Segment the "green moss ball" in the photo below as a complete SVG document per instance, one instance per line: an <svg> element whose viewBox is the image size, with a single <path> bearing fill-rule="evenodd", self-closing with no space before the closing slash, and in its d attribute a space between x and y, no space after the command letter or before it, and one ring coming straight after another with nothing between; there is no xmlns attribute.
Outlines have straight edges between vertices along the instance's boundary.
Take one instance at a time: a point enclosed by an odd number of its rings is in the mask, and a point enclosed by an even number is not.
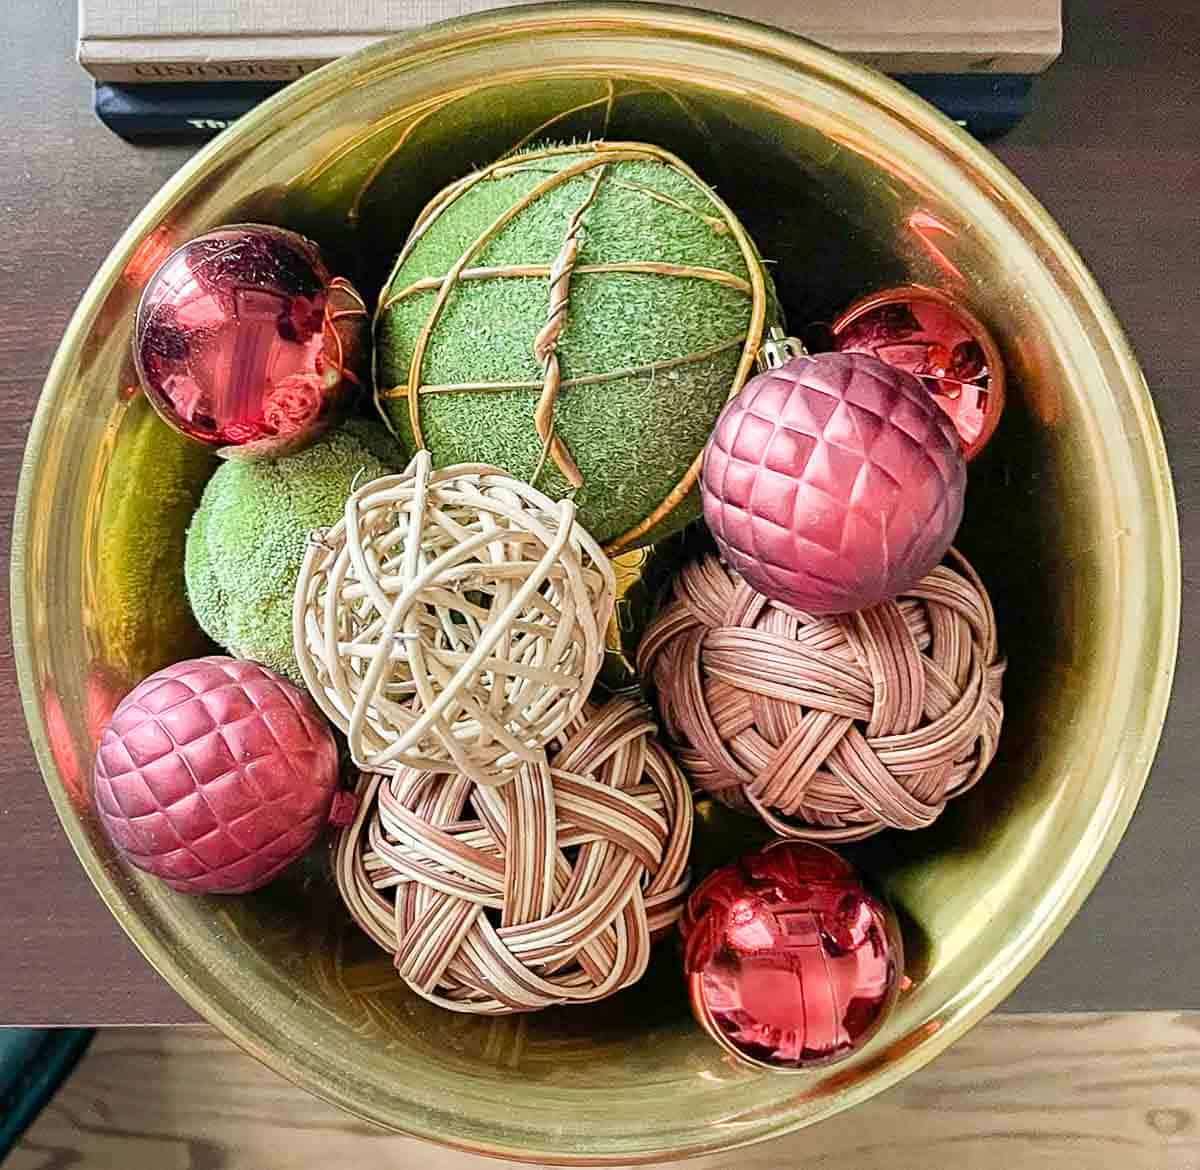
<svg viewBox="0 0 1200 1170"><path fill-rule="evenodd" d="M355 419L299 452L274 460L224 462L210 479L186 536L185 575L188 598L198 623L209 636L235 656L257 661L304 685L292 648L292 614L294 590L310 531L337 523L352 487L398 470L402 458L393 439L377 424Z"/></svg>
<svg viewBox="0 0 1200 1170"><path fill-rule="evenodd" d="M659 272L586 271L595 265L645 263L715 270L750 283L747 257L723 210L706 187L671 156L648 153L645 158L607 163L593 196L596 170L579 173L538 194L469 258L467 270L550 265L560 252L572 218L585 203L575 271L569 283L569 308L557 351L564 383L555 407L554 426L580 470L584 484L574 496L582 523L603 543L631 531L665 501L702 449L731 390L751 322L753 298L748 289L703 277ZM498 465L520 479L533 480L544 447L533 424L543 373L533 341L547 319L550 284L547 274L471 277L455 285L433 325L418 377L423 387L523 384L511 389L424 390L418 397L421 434L437 466L473 461ZM486 171L487 178L443 192L441 208L418 225L387 284L376 324L378 401L383 414L407 450L415 446L407 396L394 390L407 385L418 339L431 315L437 293L432 287L405 292L427 278L443 278L495 221L560 172L596 155L594 146L537 149ZM568 482L550 460L535 482L555 498L568 491ZM700 513L693 493L653 535L680 528Z"/></svg>

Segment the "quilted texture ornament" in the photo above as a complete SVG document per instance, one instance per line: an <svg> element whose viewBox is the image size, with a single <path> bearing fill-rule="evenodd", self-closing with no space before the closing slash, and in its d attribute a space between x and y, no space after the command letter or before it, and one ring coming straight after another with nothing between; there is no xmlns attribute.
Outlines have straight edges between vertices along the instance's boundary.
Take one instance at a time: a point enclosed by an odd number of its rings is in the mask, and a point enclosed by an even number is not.
<svg viewBox="0 0 1200 1170"><path fill-rule="evenodd" d="M94 800L101 821L117 849L133 865L166 881L172 888L187 893L242 893L262 886L308 849L327 820L344 820L353 801L348 793L338 794L338 752L330 730L307 695L258 663L214 656L180 662L148 677L122 700L101 737L94 767Z"/></svg>
<svg viewBox="0 0 1200 1170"><path fill-rule="evenodd" d="M727 563L764 595L813 615L861 610L900 593L932 570L945 554L961 520L966 482L965 464L953 424L913 375L866 355L831 353L796 357L755 377L724 409L705 450L701 481L704 516Z"/></svg>
<svg viewBox="0 0 1200 1170"><path fill-rule="evenodd" d="M898 598L850 615L813 616L774 603L726 570L712 554L686 565L676 578L673 597L646 632L638 649L638 671L656 689L660 712L678 760L695 784L731 807L758 814L777 835L834 842L862 839L886 828L918 830L933 823L949 799L966 791L980 778L995 754L1002 720L1001 683L1005 664L999 655L993 610L984 587L966 560L951 549L949 559Z"/></svg>
<svg viewBox="0 0 1200 1170"><path fill-rule="evenodd" d="M352 917L380 946L393 954L400 978L429 1001L455 1011L497 1015L602 999L637 981L646 969L652 943L677 922L686 897L692 826L691 798L682 774L654 737L655 725L642 705L617 697L601 708L587 707L553 739L546 764L525 764L517 778L502 787L478 785L466 777L402 768L388 775L364 774L359 785L360 804L353 824L340 835L334 864L339 888Z"/></svg>

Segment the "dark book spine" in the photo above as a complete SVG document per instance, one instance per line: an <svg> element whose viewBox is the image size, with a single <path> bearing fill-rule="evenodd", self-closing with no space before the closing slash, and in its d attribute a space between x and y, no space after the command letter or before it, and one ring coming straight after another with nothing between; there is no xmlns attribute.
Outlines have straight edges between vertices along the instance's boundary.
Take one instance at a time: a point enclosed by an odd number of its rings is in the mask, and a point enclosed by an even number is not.
<svg viewBox="0 0 1200 1170"><path fill-rule="evenodd" d="M1032 76L1023 74L915 74L898 76L894 78L980 139L993 139L1013 128L1032 108Z"/></svg>
<svg viewBox="0 0 1200 1170"><path fill-rule="evenodd" d="M228 83L96 84L94 94L94 112L108 128L124 139L136 142L198 142L211 138L268 97L280 90L285 83L257 82L232 82Z"/></svg>
<svg viewBox="0 0 1200 1170"><path fill-rule="evenodd" d="M96 114L113 132L130 141L202 141L215 135L269 96L283 87L283 83L234 83L96 84L94 101ZM980 138L995 138L1012 128L1031 108L1031 77L1014 74L918 74L895 78Z"/></svg>

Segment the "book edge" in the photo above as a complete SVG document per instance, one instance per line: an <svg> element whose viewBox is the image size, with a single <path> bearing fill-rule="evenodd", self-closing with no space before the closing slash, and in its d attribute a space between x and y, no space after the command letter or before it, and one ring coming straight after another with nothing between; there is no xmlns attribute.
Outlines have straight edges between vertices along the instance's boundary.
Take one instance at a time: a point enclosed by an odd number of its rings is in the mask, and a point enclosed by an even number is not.
<svg viewBox="0 0 1200 1170"><path fill-rule="evenodd" d="M76 61L96 79L103 82L171 83L181 81L292 80L344 55L376 43L392 33L302 37L109 38L81 37L77 43ZM929 48L930 34L912 36L919 44L880 51L876 42L816 30L809 38L886 73L1005 73L1036 74L1044 71L1062 53L1060 27L1006 33L999 38L981 33L967 33L940 38L938 48Z"/></svg>

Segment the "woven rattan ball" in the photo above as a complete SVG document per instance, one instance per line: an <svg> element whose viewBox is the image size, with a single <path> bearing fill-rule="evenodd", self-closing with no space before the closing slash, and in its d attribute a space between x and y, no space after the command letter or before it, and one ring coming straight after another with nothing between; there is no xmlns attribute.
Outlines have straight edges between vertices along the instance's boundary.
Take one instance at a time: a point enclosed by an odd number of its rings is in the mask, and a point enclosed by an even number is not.
<svg viewBox="0 0 1200 1170"><path fill-rule="evenodd" d="M582 709L603 659L604 630L612 610L615 585L611 564L592 537L577 523L571 501L554 502L536 490L489 467L462 464L433 473L429 453L421 451L404 474L379 478L351 494L340 523L312 537L297 583L293 617L294 649L305 683L327 716L346 734L357 766L375 772L403 767L462 773L480 784L500 784L515 777L519 765L545 763L545 744Z"/></svg>
<svg viewBox="0 0 1200 1170"><path fill-rule="evenodd" d="M963 557L952 549L948 560L899 597L854 614L815 617L768 600L709 555L684 567L675 579L673 598L646 632L638 649L638 670L655 686L662 718L676 746L676 757L698 786L732 807L755 812L780 836L836 842L865 838L885 828L918 829L933 823L948 801L978 781L995 753L1003 715L1000 694L1004 663L998 656L994 613L981 581Z"/></svg>
<svg viewBox="0 0 1200 1170"><path fill-rule="evenodd" d="M478 786L464 776L405 769L387 776L364 774L357 789L361 802L355 821L339 836L335 860L337 883L352 917L379 945L394 954L397 971L410 987L435 1004L461 1012L504 1014L605 998L641 978L653 942L677 922L686 899L692 824L691 798L681 772L654 737L655 726L644 706L617 697L598 709L590 705L552 741L548 763L524 766L513 783L497 787Z"/></svg>

